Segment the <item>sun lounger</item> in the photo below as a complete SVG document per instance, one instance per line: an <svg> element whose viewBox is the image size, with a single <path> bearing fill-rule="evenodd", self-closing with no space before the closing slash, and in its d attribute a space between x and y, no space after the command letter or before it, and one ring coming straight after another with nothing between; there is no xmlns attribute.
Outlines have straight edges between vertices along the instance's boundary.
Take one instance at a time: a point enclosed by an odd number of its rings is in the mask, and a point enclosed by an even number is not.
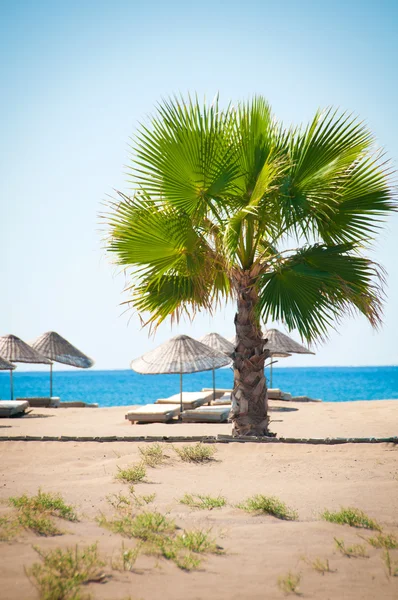
<svg viewBox="0 0 398 600"><path fill-rule="evenodd" d="M23 415L29 407L29 403L26 401L17 401L5 400L0 402L0 417L6 418L11 417L17 415Z"/></svg>
<svg viewBox="0 0 398 600"><path fill-rule="evenodd" d="M202 392L183 392L182 399L183 409L192 409L202 405L211 401L213 396L212 391ZM162 398L157 400L155 404L175 404L180 405L180 394L176 394L164 399Z"/></svg>
<svg viewBox="0 0 398 600"><path fill-rule="evenodd" d="M144 405L136 406L129 410L125 416L126 419L132 422L146 423L159 422L168 422L180 414L180 409L179 405L173 404L150 404Z"/></svg>
<svg viewBox="0 0 398 600"><path fill-rule="evenodd" d="M216 388L215 391L215 398L217 399L224 395L226 393L231 393L232 391L231 389L223 388ZM202 392L212 392L213 395L213 388L202 388Z"/></svg>
<svg viewBox="0 0 398 600"><path fill-rule="evenodd" d="M25 398L17 398L16 401L27 401L31 407L41 408L44 407L57 407L60 402L60 397L27 397Z"/></svg>
<svg viewBox="0 0 398 600"><path fill-rule="evenodd" d="M217 406L213 405L211 406L205 406L199 407L195 409L184 411L181 415L182 421L187 422L212 423L211 422L219 423L227 421L230 410L230 406Z"/></svg>
<svg viewBox="0 0 398 600"><path fill-rule="evenodd" d="M214 400L212 404L214 406L232 405L231 404L231 394L229 391L228 393L224 393L220 398L216 398L215 402Z"/></svg>

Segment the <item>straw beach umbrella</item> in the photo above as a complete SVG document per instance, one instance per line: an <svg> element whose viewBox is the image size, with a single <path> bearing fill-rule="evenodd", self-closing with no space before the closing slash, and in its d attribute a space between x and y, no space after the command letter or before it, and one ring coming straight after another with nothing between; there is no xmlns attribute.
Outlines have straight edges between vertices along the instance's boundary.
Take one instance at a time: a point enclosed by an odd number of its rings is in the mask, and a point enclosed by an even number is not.
<svg viewBox="0 0 398 600"><path fill-rule="evenodd" d="M16 362L38 364L51 364L50 360L41 354L15 335L10 334L5 336L0 337L0 356L10 362ZM11 399L13 399L13 386L11 386Z"/></svg>
<svg viewBox="0 0 398 600"><path fill-rule="evenodd" d="M94 361L79 350L59 334L55 332L47 332L40 336L32 343L32 347L42 355L53 361L79 368L89 368L93 366ZM52 396L53 389L52 370L52 364L51 362L50 371L50 396Z"/></svg>
<svg viewBox="0 0 398 600"><path fill-rule="evenodd" d="M224 337L217 333L209 333L198 340L212 349L216 351L221 352L231 358L234 352L234 344ZM213 400L215 400L215 369L213 369Z"/></svg>
<svg viewBox="0 0 398 600"><path fill-rule="evenodd" d="M292 353L301 354L316 354L307 348L298 343L290 337L276 329L270 329L265 332L264 337L267 341L265 344L265 348L269 350L270 357L289 357ZM270 385L272 388L272 361L270 367Z"/></svg>
<svg viewBox="0 0 398 600"><path fill-rule="evenodd" d="M142 374L180 374L180 405L181 413L183 410L182 395L182 375L185 373L191 373L205 371L226 366L231 360L224 354L213 350L204 344L186 335L179 335L166 342L155 349L136 359L131 362L131 368L135 371Z"/></svg>
<svg viewBox="0 0 398 600"><path fill-rule="evenodd" d="M8 361L0 357L0 370L9 370L10 372L10 394L12 400L13 394L13 381L12 372L16 367L15 365Z"/></svg>

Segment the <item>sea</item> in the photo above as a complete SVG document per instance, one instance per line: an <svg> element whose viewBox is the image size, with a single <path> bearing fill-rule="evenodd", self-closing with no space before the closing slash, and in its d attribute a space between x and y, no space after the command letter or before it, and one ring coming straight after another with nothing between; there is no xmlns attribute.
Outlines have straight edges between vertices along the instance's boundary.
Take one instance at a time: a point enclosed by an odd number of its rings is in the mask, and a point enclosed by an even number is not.
<svg viewBox="0 0 398 600"><path fill-rule="evenodd" d="M304 395L327 402L340 402L362 400L398 399L398 366L371 366L367 367L292 367L273 368L273 386L297 396ZM98 403L99 407L125 406L152 403L158 398L165 398L179 392L180 386L179 375L141 375L129 370L88 370L62 371L55 368L53 375L53 396L58 396L63 400L80 400L91 403ZM14 373L14 397L49 396L49 374L43 371L38 372L16 371ZM205 387L212 387L212 371L183 375L183 390L188 391L197 391ZM233 381L233 371L228 367L216 371L216 388L231 388ZM2 371L0 375L0 399L10 399L10 373Z"/></svg>

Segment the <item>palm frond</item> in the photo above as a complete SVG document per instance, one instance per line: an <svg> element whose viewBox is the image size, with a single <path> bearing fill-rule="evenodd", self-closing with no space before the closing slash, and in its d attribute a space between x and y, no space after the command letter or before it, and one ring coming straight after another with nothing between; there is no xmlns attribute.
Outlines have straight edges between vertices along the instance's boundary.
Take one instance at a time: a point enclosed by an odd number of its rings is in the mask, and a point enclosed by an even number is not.
<svg viewBox="0 0 398 600"><path fill-rule="evenodd" d="M261 276L259 287L259 311L264 321L272 320L284 322L290 330L297 329L302 337L309 342L327 337L328 328L333 326L345 315L353 311L357 311L365 315L373 326L378 326L381 321L381 300L383 296L383 274L380 268L369 260L354 253L354 247L351 243L332 246L314 245L303 249L287 259L282 259L273 265L273 270Z"/></svg>

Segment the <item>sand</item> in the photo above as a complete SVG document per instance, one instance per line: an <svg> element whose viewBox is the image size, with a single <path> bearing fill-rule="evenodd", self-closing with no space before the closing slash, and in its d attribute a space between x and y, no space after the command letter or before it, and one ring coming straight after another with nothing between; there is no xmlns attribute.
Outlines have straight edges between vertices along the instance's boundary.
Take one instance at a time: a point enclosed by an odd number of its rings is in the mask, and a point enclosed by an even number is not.
<svg viewBox="0 0 398 600"><path fill-rule="evenodd" d="M345 505L358 507L380 522L384 530L398 535L398 446L391 444L347 444L340 446L312 446L301 444L217 444L216 460L206 465L183 463L176 455L171 444L161 444L170 458L164 466L148 470L147 482L136 485L137 494L157 494L151 508L170 515L179 527L208 529L225 551L224 555L206 557L199 570L187 573L163 559L139 556L134 572L117 572L110 567L110 561L121 548L122 540L128 548L136 543L100 527L95 520L101 511L110 516L114 513L106 497L121 492L128 495L128 486L114 479L118 469L140 460L139 443L49 442L1 441L0 446L0 516L12 512L6 502L11 495L35 494L40 486L43 490L61 493L65 501L75 506L80 518L78 523L59 522L65 535L49 538L38 537L24 530L11 542L0 542L0 598L6 600L28 600L40 597L23 571L38 559L32 545L45 549L84 546L97 541L100 553L107 562L106 571L112 576L105 584L91 583L83 590L97 600L188 600L276 599L285 597L276 580L290 571L301 574L300 592L303 598L342 599L396 599L398 595L398 577L388 577L382 558L383 551L372 548L361 536L369 538L372 532L323 522L319 513L326 508L333 510ZM396 435L396 402L301 405L297 411L274 412L274 429L281 435L317 436L322 435ZM183 430L212 432L229 431L230 426L168 425L133 426L122 420L125 409L81 409L35 410L31 418L1 420L0 435L45 435L56 432L62 435L95 431L96 435L129 435L137 429L147 432ZM299 521L282 521L273 517L248 515L234 505L256 493L277 496L299 512ZM180 504L179 500L186 492L226 496L227 507L210 511L199 511ZM346 558L336 550L334 537L366 546L369 558ZM328 559L332 572L322 575L310 565L315 558ZM398 562L398 550L391 550L391 557Z"/></svg>

